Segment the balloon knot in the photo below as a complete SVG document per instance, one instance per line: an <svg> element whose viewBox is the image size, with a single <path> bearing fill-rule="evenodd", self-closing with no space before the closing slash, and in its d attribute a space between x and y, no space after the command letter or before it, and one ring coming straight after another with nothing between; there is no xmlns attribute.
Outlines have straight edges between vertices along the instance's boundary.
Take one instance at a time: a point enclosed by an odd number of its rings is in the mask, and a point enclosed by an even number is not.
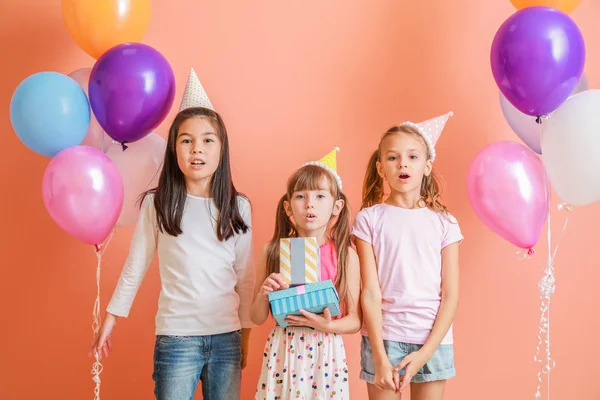
<svg viewBox="0 0 600 400"><path fill-rule="evenodd" d="M95 244L94 246L96 250L96 252L100 252L102 248L102 244L101 243L99 244Z"/></svg>
<svg viewBox="0 0 600 400"><path fill-rule="evenodd" d="M561 211L571 211L572 208L570 204L563 202L558 205L558 210Z"/></svg>
<svg viewBox="0 0 600 400"><path fill-rule="evenodd" d="M533 256L535 254L535 250L533 248L529 248L528 250L527 248L527 255L529 256Z"/></svg>
<svg viewBox="0 0 600 400"><path fill-rule="evenodd" d="M542 124L542 116L537 116L536 121L537 124Z"/></svg>
<svg viewBox="0 0 600 400"><path fill-rule="evenodd" d="M125 143L121 143L121 145L124 152L128 147Z"/></svg>

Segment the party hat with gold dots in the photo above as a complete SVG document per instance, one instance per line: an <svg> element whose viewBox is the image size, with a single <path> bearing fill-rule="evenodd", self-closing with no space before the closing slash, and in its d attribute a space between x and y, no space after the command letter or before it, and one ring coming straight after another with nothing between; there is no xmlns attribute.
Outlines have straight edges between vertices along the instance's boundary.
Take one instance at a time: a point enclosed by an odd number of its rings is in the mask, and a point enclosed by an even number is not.
<svg viewBox="0 0 600 400"><path fill-rule="evenodd" d="M431 156L431 161L435 161L436 155L435 146L440 137L443 130L449 118L454 115L452 111L448 113L419 123L414 123L409 121L401 123L399 127L408 126L416 129L426 142Z"/></svg>
<svg viewBox="0 0 600 400"><path fill-rule="evenodd" d="M339 147L335 147L332 151L327 154L318 161L313 161L303 164L303 166L310 165L314 165L319 166L325 169L333 175L337 182L341 191L342 189L342 182L341 178L337 172L337 163L336 154L340 151Z"/></svg>
<svg viewBox="0 0 600 400"><path fill-rule="evenodd" d="M190 71L181 103L179 111L180 112L188 108L197 107L203 107L215 111L194 69L192 67Z"/></svg>

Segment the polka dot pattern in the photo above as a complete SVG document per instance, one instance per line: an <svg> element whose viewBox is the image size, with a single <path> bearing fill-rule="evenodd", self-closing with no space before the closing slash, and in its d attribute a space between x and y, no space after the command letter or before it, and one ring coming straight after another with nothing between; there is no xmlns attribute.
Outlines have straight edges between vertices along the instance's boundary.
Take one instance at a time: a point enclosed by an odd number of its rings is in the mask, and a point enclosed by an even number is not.
<svg viewBox="0 0 600 400"><path fill-rule="evenodd" d="M255 400L296 399L332 399L345 400L349 399L348 369L344 345L341 335L326 333L303 327L275 327L271 332L264 348L263 364L255 396Z"/></svg>
<svg viewBox="0 0 600 400"><path fill-rule="evenodd" d="M197 107L203 107L215 111L194 69L191 68L184 92L179 111L180 112L188 108Z"/></svg>
<svg viewBox="0 0 600 400"><path fill-rule="evenodd" d="M435 145L439 139L444 128L449 118L454 115L452 111L444 115L439 116L423 122L415 123L409 121L401 123L399 127L408 126L415 129L419 132L426 142L430 152L432 161L434 161L436 157Z"/></svg>

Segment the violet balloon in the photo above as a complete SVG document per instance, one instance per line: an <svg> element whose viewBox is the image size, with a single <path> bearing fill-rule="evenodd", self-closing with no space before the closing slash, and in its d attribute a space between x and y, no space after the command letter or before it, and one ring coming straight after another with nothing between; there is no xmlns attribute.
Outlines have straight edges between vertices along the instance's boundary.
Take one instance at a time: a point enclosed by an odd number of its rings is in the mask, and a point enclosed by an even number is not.
<svg viewBox="0 0 600 400"><path fill-rule="evenodd" d="M44 174L42 187L43 201L50 215L57 224L68 233L86 244L99 245L104 241L115 225L123 205L124 191L122 179L116 166L103 152L95 148L87 146L72 146L58 153L49 163Z"/></svg>
<svg viewBox="0 0 600 400"><path fill-rule="evenodd" d="M547 216L549 203L548 182L543 164L533 151L518 142L502 141L487 145L476 154L469 168L467 176L467 191L470 202L475 212L486 226L507 241L522 249L531 249L539 241Z"/></svg>
<svg viewBox="0 0 600 400"><path fill-rule="evenodd" d="M565 13L550 7L529 7L516 12L504 22L495 35L491 50L491 67L496 82L505 98L522 113L533 116L543 116L555 111L571 94L577 85L584 70L586 53L583 35L574 21Z"/></svg>
<svg viewBox="0 0 600 400"><path fill-rule="evenodd" d="M101 56L95 64L90 75L89 90L90 103L95 116L102 127L111 138L120 143L129 143L137 141L150 133L165 119L173 104L175 93L175 78L171 67L163 55L153 48L147 45L138 43L126 43L114 47Z"/></svg>

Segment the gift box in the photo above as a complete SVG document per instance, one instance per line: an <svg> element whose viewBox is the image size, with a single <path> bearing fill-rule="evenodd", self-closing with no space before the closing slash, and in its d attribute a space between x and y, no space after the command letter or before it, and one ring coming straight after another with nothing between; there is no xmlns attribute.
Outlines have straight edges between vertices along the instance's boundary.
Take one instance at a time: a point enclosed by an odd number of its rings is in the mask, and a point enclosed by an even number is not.
<svg viewBox="0 0 600 400"><path fill-rule="evenodd" d="M284 282L291 286L302 285L320 281L320 247L316 238L312 237L303 237L299 238L288 238L280 239L280 272L283 276Z"/></svg>
<svg viewBox="0 0 600 400"><path fill-rule="evenodd" d="M322 314L325 308L328 307L332 317L339 316L340 312L339 299L338 294L331 280L324 281L298 286L287 289L271 292L268 296L271 308L271 311L279 326L285 327L289 324L283 320L289 315L303 315L298 311L301 309L317 314Z"/></svg>

